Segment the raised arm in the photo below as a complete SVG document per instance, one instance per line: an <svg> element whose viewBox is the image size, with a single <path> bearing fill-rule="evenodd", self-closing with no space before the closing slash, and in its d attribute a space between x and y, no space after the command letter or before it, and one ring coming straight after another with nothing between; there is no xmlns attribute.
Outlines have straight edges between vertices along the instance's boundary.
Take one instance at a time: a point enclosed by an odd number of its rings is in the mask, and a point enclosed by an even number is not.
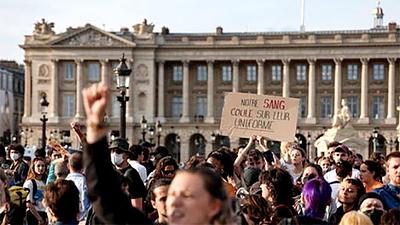
<svg viewBox="0 0 400 225"><path fill-rule="evenodd" d="M256 140L256 138L255 136L251 136L248 143L245 147L245 148L239 150L238 155L234 163L234 167L240 167L241 164L245 158L245 155L246 157L248 151L250 150L252 145L254 144L254 140Z"/></svg>
<svg viewBox="0 0 400 225"><path fill-rule="evenodd" d="M85 146L84 156L85 162L89 197L92 202L94 211L97 218L104 224L150 224L150 221L138 210L132 207L128 196L122 190L121 181L121 177L113 168L108 150L106 135L107 129L103 123L103 119L108 101L109 95L109 91L107 87L101 84L94 84L82 92L87 119L87 143Z"/></svg>

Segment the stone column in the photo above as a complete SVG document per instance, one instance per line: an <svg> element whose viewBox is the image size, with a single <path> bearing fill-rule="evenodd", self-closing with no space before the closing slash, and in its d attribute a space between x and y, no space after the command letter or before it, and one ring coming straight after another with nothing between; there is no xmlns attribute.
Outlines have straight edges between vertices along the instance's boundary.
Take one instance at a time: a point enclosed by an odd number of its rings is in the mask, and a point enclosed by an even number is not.
<svg viewBox="0 0 400 225"><path fill-rule="evenodd" d="M396 106L398 107L396 108L399 113L398 118L398 124L396 128L397 134L397 139L399 143L400 143L400 106ZM399 146L397 150L398 151L400 151L400 144L399 145ZM400 101L400 96L399 99Z"/></svg>
<svg viewBox="0 0 400 225"><path fill-rule="evenodd" d="M362 58L361 61L362 65L361 74L361 104L360 117L358 121L360 123L365 124L369 124L368 109L368 63L369 59L367 58Z"/></svg>
<svg viewBox="0 0 400 225"><path fill-rule="evenodd" d="M110 75L108 73L108 64L109 60L107 59L102 59L101 61L100 59L101 69L101 82L102 82L108 86L110 85Z"/></svg>
<svg viewBox="0 0 400 225"><path fill-rule="evenodd" d="M232 83L233 87L232 88L232 92L239 92L239 66L240 60L232 60L233 70L233 76Z"/></svg>
<svg viewBox="0 0 400 225"><path fill-rule="evenodd" d="M183 101L182 110L182 117L180 118L180 122L182 123L186 123L190 122L189 113L189 61L183 61L183 90L182 97Z"/></svg>
<svg viewBox="0 0 400 225"><path fill-rule="evenodd" d="M264 59L258 59L257 62L258 67L258 71L257 78L258 76L257 90L257 94L262 95L264 94L264 88L265 84L264 79Z"/></svg>
<svg viewBox="0 0 400 225"><path fill-rule="evenodd" d="M52 59L51 62L52 77L51 78L51 98L50 98L52 102L51 103L51 109L49 117L58 117L58 104L59 100L58 75L58 60L56 59Z"/></svg>
<svg viewBox="0 0 400 225"><path fill-rule="evenodd" d="M110 79L112 75L113 77L113 72L110 73L109 70L109 66L108 64L109 60L107 59L102 59L101 61L100 59L101 67L101 82L102 82L106 85L111 88L111 81ZM112 106L111 104L108 104L106 110L106 114L109 118L110 117L112 109L111 110Z"/></svg>
<svg viewBox="0 0 400 225"><path fill-rule="evenodd" d="M133 120L132 116L133 114L133 108L134 103L133 99L137 99L135 98L134 87L134 79L133 79L135 76L134 65L134 61L132 58L127 60L127 64L128 66L132 71L130 75L129 84L129 88L127 91L127 92L129 99L126 103L126 114L127 122L132 122ZM155 115L152 115L152 119L153 117Z"/></svg>
<svg viewBox="0 0 400 225"><path fill-rule="evenodd" d="M387 117L385 121L385 123L390 124L396 124L395 111L395 65L396 59L394 58L388 58L389 65L388 76L388 102Z"/></svg>
<svg viewBox="0 0 400 225"><path fill-rule="evenodd" d="M290 86L289 75L290 63L290 59L284 59L282 60L283 66L283 76L282 93L282 97L289 97L290 93Z"/></svg>
<svg viewBox="0 0 400 225"><path fill-rule="evenodd" d="M334 119L339 112L341 108L341 89L342 81L341 63L343 59L341 58L336 58L334 59L335 65L335 71L334 90L334 110L333 115L334 113Z"/></svg>
<svg viewBox="0 0 400 225"><path fill-rule="evenodd" d="M77 71L76 90L76 113L75 118L80 119L84 118L83 105L82 97L81 93L83 88L83 59L76 59L75 62L77 66Z"/></svg>
<svg viewBox="0 0 400 225"><path fill-rule="evenodd" d="M165 121L165 117L164 100L165 96L164 98L164 61L159 61L158 64L158 120L162 123L166 122Z"/></svg>
<svg viewBox="0 0 400 225"><path fill-rule="evenodd" d="M207 117L205 118L205 122L208 123L213 123L215 122L214 117L214 61L208 61L207 63L208 67L207 74L208 75L207 80Z"/></svg>
<svg viewBox="0 0 400 225"><path fill-rule="evenodd" d="M315 67L316 59L308 59L309 66L308 77L308 109L306 123L314 124L316 123L316 119L315 115L316 107L315 108L316 102L316 91L315 72Z"/></svg>
<svg viewBox="0 0 400 225"><path fill-rule="evenodd" d="M25 69L24 88L24 113L23 117L26 118L31 116L31 112L32 94L32 89L31 91L32 85L32 61L28 60L24 60L25 65Z"/></svg>

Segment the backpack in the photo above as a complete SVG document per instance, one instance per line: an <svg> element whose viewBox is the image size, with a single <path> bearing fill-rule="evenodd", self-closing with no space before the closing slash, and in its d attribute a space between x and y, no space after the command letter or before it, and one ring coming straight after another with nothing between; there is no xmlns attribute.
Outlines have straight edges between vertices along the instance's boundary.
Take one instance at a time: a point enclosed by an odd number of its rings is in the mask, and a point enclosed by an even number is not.
<svg viewBox="0 0 400 225"><path fill-rule="evenodd" d="M10 186L12 187L8 188L8 192L10 200L11 203L19 207L25 207L27 197L30 191L28 188L26 188L19 186Z"/></svg>

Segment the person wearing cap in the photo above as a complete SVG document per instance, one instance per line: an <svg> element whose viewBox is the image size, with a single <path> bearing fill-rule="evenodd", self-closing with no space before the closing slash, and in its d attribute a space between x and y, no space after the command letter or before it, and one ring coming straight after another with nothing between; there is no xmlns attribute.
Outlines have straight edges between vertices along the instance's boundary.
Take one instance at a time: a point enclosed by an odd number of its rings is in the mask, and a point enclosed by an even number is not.
<svg viewBox="0 0 400 225"><path fill-rule="evenodd" d="M128 183L128 192L131 198L132 207L133 206L141 210L143 209L142 202L146 195L146 190L144 185L139 174L135 169L131 167L128 161L129 157L131 157L131 153L129 150L129 146L128 142L124 139L120 138L116 138L111 141L109 148L111 152L111 161L115 167L116 170L127 179Z"/></svg>
<svg viewBox="0 0 400 225"><path fill-rule="evenodd" d="M88 218L89 223L94 224L151 224L151 221L139 210L131 205L131 197L122 190L122 177L114 168L112 161L116 163L120 157L114 155L113 160L111 160L106 137L108 132L107 128L103 122L109 100L110 92L108 87L101 83L90 86L82 91L82 97L87 120L86 123L87 131L85 148L84 153L85 170L88 184L88 191L89 197L92 202L92 207L95 217ZM138 174L132 167L131 169L126 161L127 157L127 153L122 151L119 146L115 144L111 146L117 146L114 153L115 154L121 153L123 159L121 164L116 165L117 169L129 170L134 171L130 174L136 173L140 184L142 183ZM126 143L126 150L128 148Z"/></svg>
<svg viewBox="0 0 400 225"><path fill-rule="evenodd" d="M349 155L348 152L349 150L347 146L343 144L342 144L338 146L337 146L334 151L333 154L333 159L335 163L336 164L340 162L346 161L348 162ZM329 183L334 182L336 179L337 181L337 175L336 170L331 170L324 175L324 179ZM351 177L359 179L360 177L360 171L354 168L352 168L352 170Z"/></svg>

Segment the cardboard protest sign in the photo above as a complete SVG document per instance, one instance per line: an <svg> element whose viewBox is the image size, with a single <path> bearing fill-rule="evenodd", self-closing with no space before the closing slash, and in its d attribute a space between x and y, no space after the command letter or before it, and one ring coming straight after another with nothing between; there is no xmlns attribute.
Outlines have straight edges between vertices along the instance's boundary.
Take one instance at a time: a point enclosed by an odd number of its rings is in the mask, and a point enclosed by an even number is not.
<svg viewBox="0 0 400 225"><path fill-rule="evenodd" d="M275 96L250 94L246 93L231 93L233 92L225 94L225 101L221 118L220 129L223 135L234 137L242 137L247 138L253 135L262 136L272 140L283 141L293 141L295 136L295 132L297 124L299 99L293 98L287 98Z"/></svg>

